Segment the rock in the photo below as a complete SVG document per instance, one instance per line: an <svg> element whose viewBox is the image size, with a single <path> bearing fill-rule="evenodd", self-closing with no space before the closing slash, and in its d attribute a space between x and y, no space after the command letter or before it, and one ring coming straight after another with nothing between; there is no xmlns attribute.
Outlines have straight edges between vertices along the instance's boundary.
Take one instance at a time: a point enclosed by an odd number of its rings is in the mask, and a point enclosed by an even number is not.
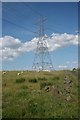
<svg viewBox="0 0 80 120"><path fill-rule="evenodd" d="M72 100L71 99L71 96L69 96L65 99L68 101Z"/></svg>
<svg viewBox="0 0 80 120"><path fill-rule="evenodd" d="M53 95L55 95L59 94L59 90L53 85L53 87L52 85L50 89L52 94Z"/></svg>
<svg viewBox="0 0 80 120"><path fill-rule="evenodd" d="M44 90L48 92L50 91L50 87L49 86L45 86Z"/></svg>
<svg viewBox="0 0 80 120"><path fill-rule="evenodd" d="M48 92L49 92L49 89L45 90Z"/></svg>
<svg viewBox="0 0 80 120"><path fill-rule="evenodd" d="M67 83L70 84L72 83L72 80L71 80Z"/></svg>
<svg viewBox="0 0 80 120"><path fill-rule="evenodd" d="M62 94L64 93L60 91L61 92L59 92L61 96Z"/></svg>

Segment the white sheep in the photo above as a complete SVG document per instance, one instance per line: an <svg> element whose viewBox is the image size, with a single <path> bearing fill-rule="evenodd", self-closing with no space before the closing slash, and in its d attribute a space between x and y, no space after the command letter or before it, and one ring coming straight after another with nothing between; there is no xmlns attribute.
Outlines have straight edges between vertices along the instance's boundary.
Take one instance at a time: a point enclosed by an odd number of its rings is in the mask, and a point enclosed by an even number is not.
<svg viewBox="0 0 80 120"><path fill-rule="evenodd" d="M6 74L5 70L2 74L4 74L2 75Z"/></svg>
<svg viewBox="0 0 80 120"><path fill-rule="evenodd" d="M21 73L17 73L18 76L22 74Z"/></svg>
<svg viewBox="0 0 80 120"><path fill-rule="evenodd" d="M21 74L23 74L23 71L21 71Z"/></svg>

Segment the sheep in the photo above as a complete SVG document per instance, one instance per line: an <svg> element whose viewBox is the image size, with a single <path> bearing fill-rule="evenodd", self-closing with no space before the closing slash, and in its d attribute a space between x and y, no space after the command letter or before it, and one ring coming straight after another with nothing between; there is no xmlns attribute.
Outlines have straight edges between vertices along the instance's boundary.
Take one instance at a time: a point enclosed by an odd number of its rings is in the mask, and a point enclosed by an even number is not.
<svg viewBox="0 0 80 120"><path fill-rule="evenodd" d="M5 70L2 74L4 74L2 75L6 74Z"/></svg>
<svg viewBox="0 0 80 120"><path fill-rule="evenodd" d="M40 70L37 70L37 72L40 72Z"/></svg>
<svg viewBox="0 0 80 120"><path fill-rule="evenodd" d="M23 71L21 71L21 74L23 74Z"/></svg>
<svg viewBox="0 0 80 120"><path fill-rule="evenodd" d="M17 73L18 76L22 74L21 73Z"/></svg>

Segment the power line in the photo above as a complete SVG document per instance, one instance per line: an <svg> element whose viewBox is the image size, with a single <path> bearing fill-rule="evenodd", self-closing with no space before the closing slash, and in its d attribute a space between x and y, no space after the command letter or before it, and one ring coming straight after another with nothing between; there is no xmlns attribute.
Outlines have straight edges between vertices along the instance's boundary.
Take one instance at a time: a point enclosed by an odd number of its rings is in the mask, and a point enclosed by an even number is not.
<svg viewBox="0 0 80 120"><path fill-rule="evenodd" d="M7 9L12 11L16 13L15 14L22 17L23 15L23 17L27 17L26 14L21 13L20 11L16 9L6 5L3 5L4 8L8 8ZM42 14L37 11L27 4L26 3L22 3L33 12L40 16L44 16ZM16 14L19 13L21 14Z"/></svg>
<svg viewBox="0 0 80 120"><path fill-rule="evenodd" d="M22 13L18 14L16 14L16 12L19 13L21 11L14 9L16 8L11 8L9 5L9 7L5 5L2 7L5 7L10 10L14 12L15 10L15 14L18 15L22 17L22 16L26 17L26 15ZM34 10L35 13L42 17L44 16L39 12L34 9L29 5L27 3L23 3L25 6L32 10L32 13ZM49 31L53 31L55 30L52 28L49 27L45 28L51 30ZM58 32L57 30L54 31ZM22 14L22 15L21 16L21 14Z"/></svg>
<svg viewBox="0 0 80 120"><path fill-rule="evenodd" d="M30 32L38 34L38 33L30 30L22 26L16 24L8 20L4 19L3 20L9 23L18 27L26 30ZM7 9L12 11L15 12L14 11L17 12L17 13L15 13L17 15L18 12L19 12L19 10L17 11L16 9L9 7L5 5L3 7L7 8ZM22 16L26 17L26 15L22 14L23 15L18 14L19 15L21 16L24 15ZM27 5L26 4L26 6L27 6ZM29 7L29 6L28 5L28 7ZM38 15L38 12L37 13Z"/></svg>
<svg viewBox="0 0 80 120"><path fill-rule="evenodd" d="M10 6L9 7L6 5L3 6L4 8L6 8L12 11L15 12L15 14L21 16L21 17L23 16L26 17L26 15L22 13L19 10L16 10L15 8L11 8ZM20 14L16 14L20 12ZM18 12L16 13L16 12Z"/></svg>
<svg viewBox="0 0 80 120"><path fill-rule="evenodd" d="M34 9L29 5L25 3L23 3L24 5L30 9L35 13L40 16L44 16L42 14Z"/></svg>
<svg viewBox="0 0 80 120"><path fill-rule="evenodd" d="M22 29L26 29L25 30L33 33L37 33L36 32L29 30L29 29L22 26L16 24L10 21L3 18L2 18L4 21L16 26Z"/></svg>
<svg viewBox="0 0 80 120"><path fill-rule="evenodd" d="M23 16L26 17L26 15L22 13L18 14L17 13L19 13L21 11L17 10L15 8L12 8L10 6L9 7L7 5L4 5L3 7L7 8L9 10L13 11L13 12L15 12L15 14L22 17ZM5 21L9 23L12 24L20 28L27 30L28 31L33 33L37 33L38 34L38 32L34 32L22 26L18 25L17 24L13 23L11 21L3 19ZM23 3L27 7L40 16L40 17L43 17L42 14L37 11L27 4L25 3ZM47 27L46 29L51 31L54 31L54 29L49 27ZM59 32L56 30L56 32ZM16 12L18 12L16 13Z"/></svg>
<svg viewBox="0 0 80 120"><path fill-rule="evenodd" d="M43 15L39 12L34 9L29 5L27 3L23 3L23 4L34 12L41 17L43 17ZM49 31L53 30L54 31L52 28L48 27L47 29L51 30ZM57 29L56 32L58 32ZM58 24L58 26L59 26L59 25Z"/></svg>

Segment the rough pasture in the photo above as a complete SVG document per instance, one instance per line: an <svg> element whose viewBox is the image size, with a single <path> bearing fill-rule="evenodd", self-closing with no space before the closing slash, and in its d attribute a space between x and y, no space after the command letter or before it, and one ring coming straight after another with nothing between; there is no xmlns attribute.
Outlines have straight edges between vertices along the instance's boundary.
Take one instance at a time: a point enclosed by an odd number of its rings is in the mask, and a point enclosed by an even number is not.
<svg viewBox="0 0 80 120"><path fill-rule="evenodd" d="M2 94L3 98L2 105L3 118L78 118L78 80L77 75L72 72L73 71L68 71L67 77L72 81L71 86L70 93L68 93L66 89L67 85L64 85L65 71L61 71L43 72L25 71L23 71L23 73L19 75L17 75L17 73L21 73L21 71L7 71L5 75L4 73L2 76L2 89L3 93Z"/></svg>

